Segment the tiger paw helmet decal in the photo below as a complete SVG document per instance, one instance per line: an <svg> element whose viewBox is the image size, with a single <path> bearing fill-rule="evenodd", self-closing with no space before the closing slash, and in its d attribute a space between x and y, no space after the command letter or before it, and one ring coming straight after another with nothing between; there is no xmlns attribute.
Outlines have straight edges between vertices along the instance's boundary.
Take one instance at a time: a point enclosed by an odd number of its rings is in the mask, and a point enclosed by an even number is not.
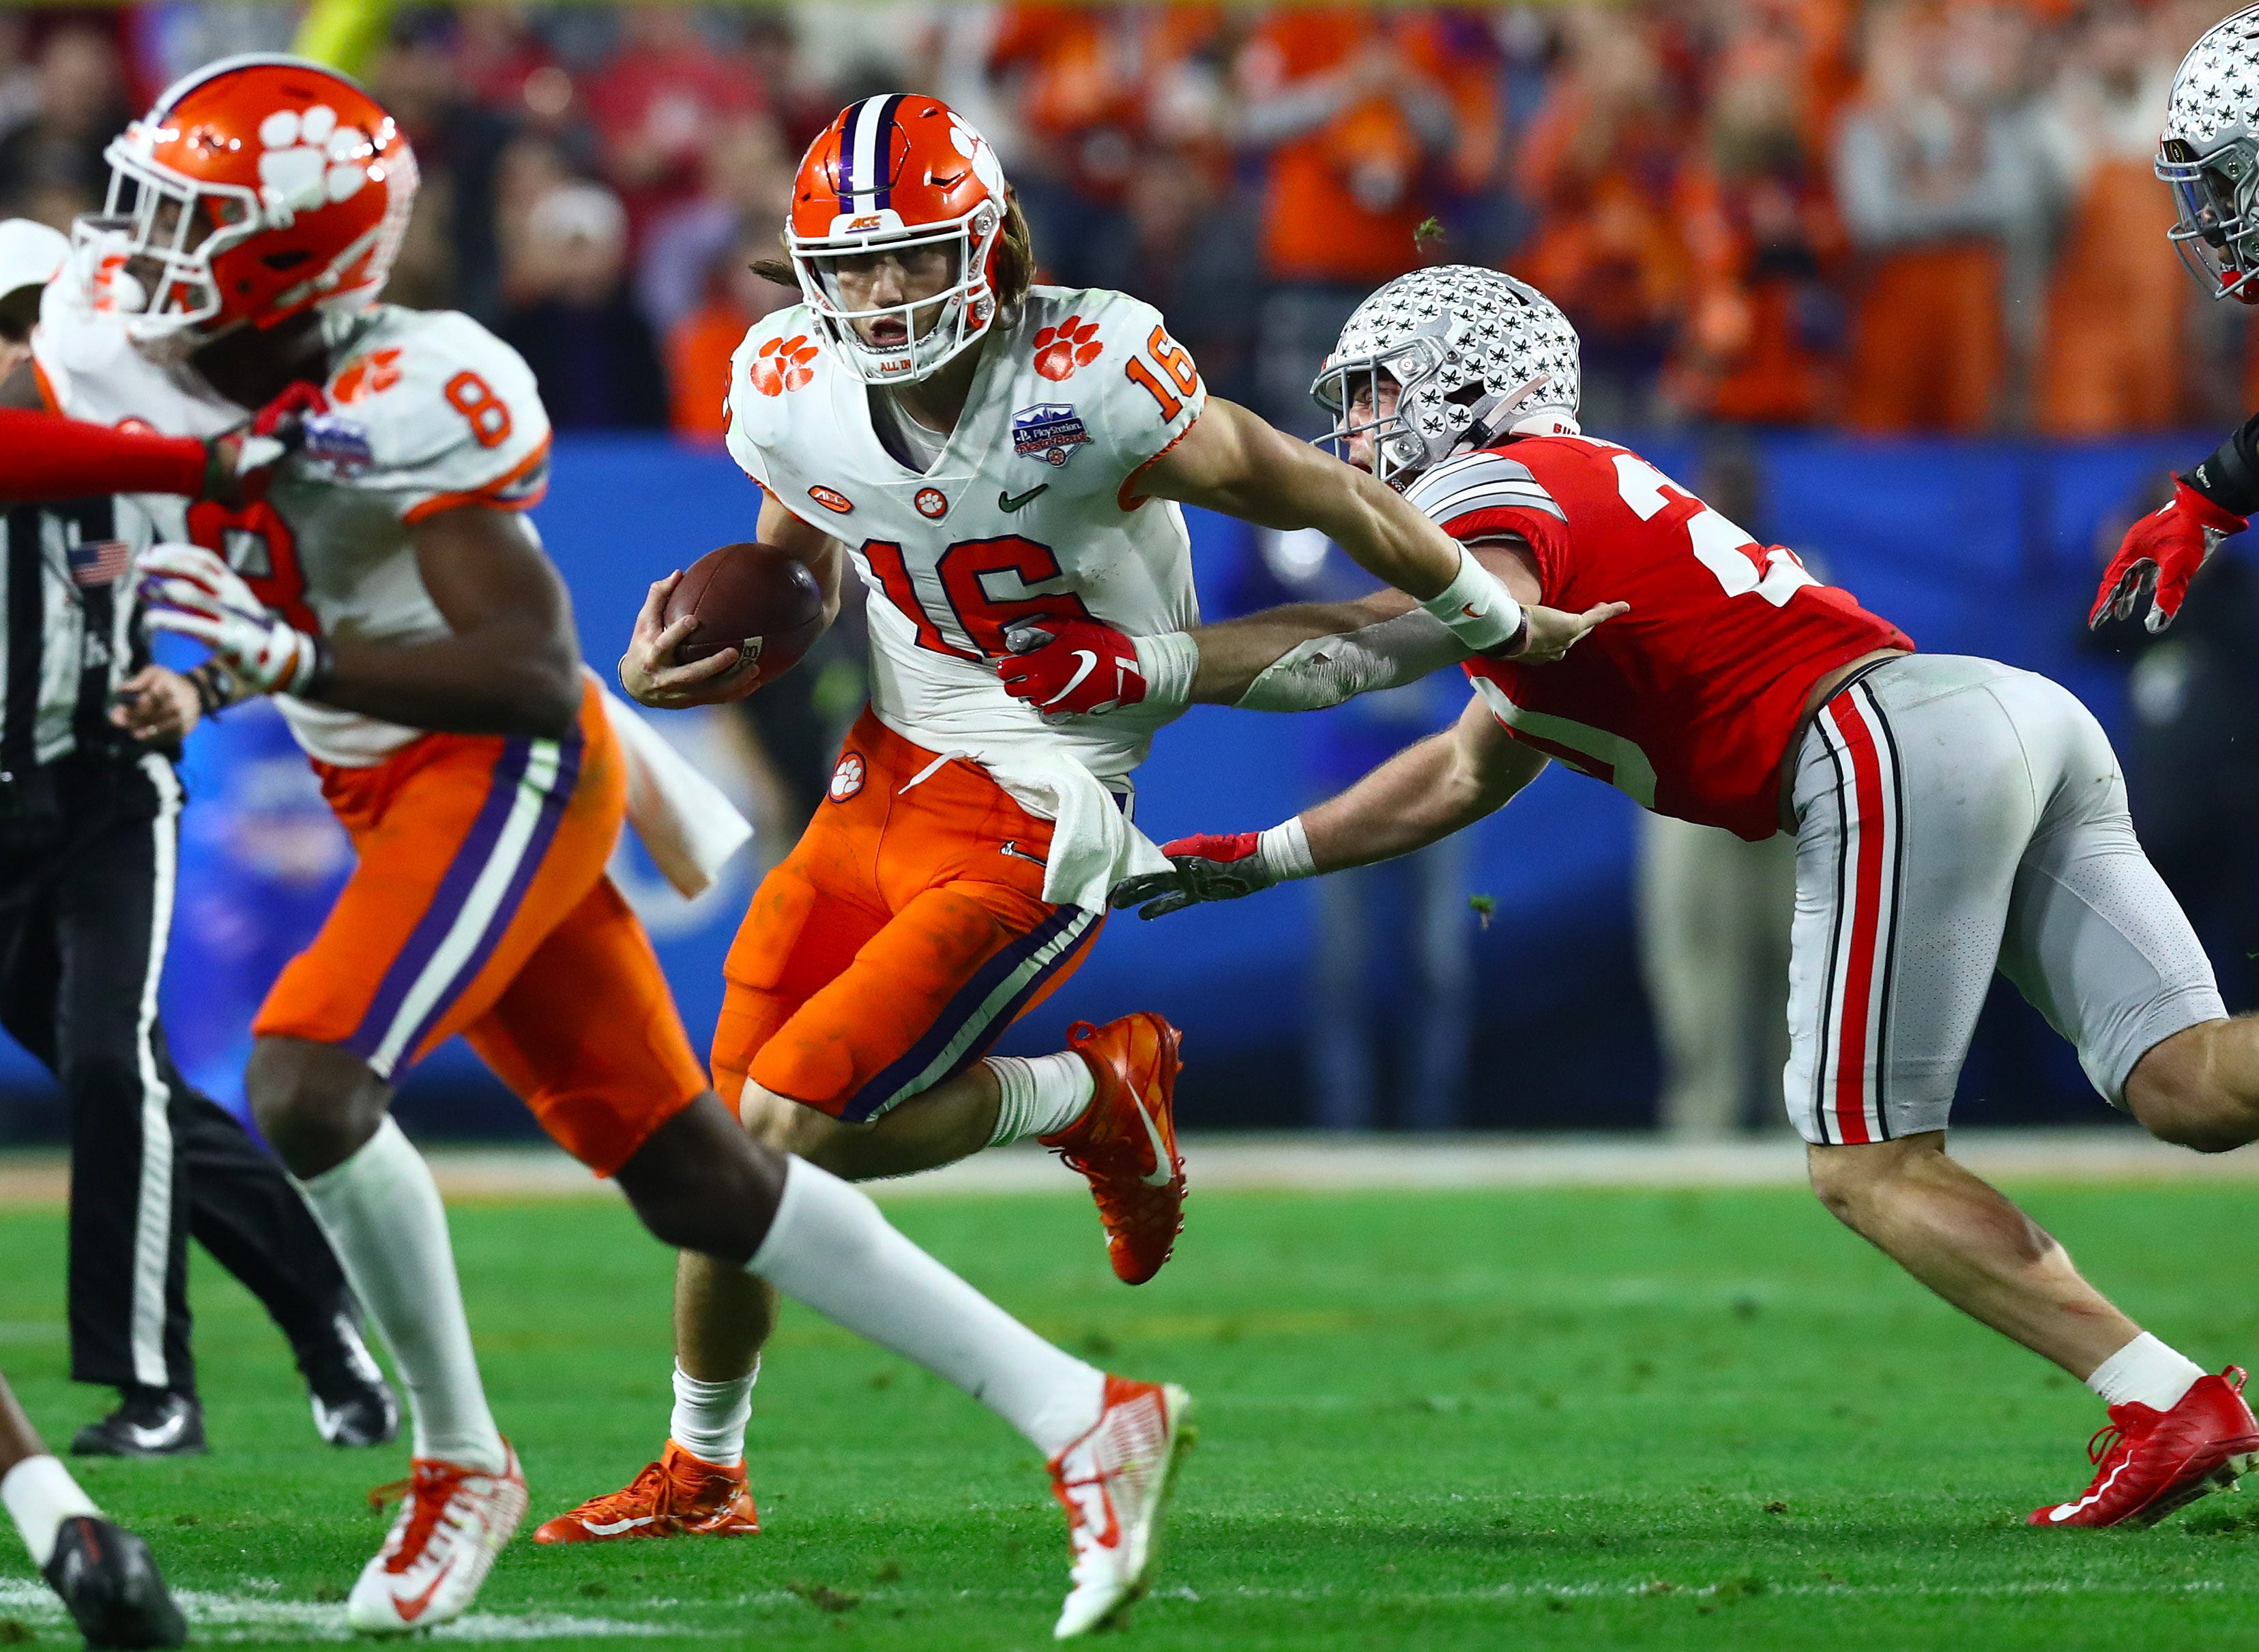
<svg viewBox="0 0 2259 1652"><path fill-rule="evenodd" d="M374 152L369 134L356 126L340 124L336 111L326 103L316 103L302 110L283 108L267 116L257 127L263 151L257 161L263 203L278 217L351 199L368 181L367 158Z"/></svg>

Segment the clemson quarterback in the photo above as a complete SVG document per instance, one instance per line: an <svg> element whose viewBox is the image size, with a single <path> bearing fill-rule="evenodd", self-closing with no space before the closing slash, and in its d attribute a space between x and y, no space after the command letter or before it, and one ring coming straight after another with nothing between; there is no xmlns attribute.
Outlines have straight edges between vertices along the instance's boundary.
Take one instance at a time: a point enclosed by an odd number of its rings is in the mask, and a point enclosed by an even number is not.
<svg viewBox="0 0 2259 1652"><path fill-rule="evenodd" d="M809 829L756 893L726 965L727 995L711 1058L718 1086L753 1131L848 1178L899 1176L1033 1136L1089 1178L1118 1277L1137 1284L1164 1265L1180 1227L1184 1178L1172 1114L1178 1034L1150 1012L1070 1029L1066 1050L1031 1058L988 1056L993 1041L1076 968L1100 928L1113 881L1167 864L1133 826L1133 773L1160 721L1130 706L1149 679L1188 680L1196 660L1179 634L1198 619L1181 501L1278 528L1316 527L1421 602L1471 649L1550 659L1615 610L1604 604L1578 616L1516 604L1488 572L1385 486L1207 392L1195 365L1152 308L1122 293L1036 284L1034 251L993 148L964 118L932 97L887 93L843 110L801 161L775 279L796 283L805 301L758 322L734 357L728 448L763 491L757 538L801 557L834 594L850 566L870 595L872 693ZM666 1451L627 1485L548 1521L536 1538L556 1542L755 1530L743 1449L760 1341L744 1334L759 1284L688 1256L677 1297L675 1405ZM656 708L729 697L735 652L676 664L688 621L661 623L673 575L653 585L620 667L626 691ZM1081 661L1077 692L1120 709L1113 716L1060 716L1006 691L1018 652L1057 648Z"/></svg>

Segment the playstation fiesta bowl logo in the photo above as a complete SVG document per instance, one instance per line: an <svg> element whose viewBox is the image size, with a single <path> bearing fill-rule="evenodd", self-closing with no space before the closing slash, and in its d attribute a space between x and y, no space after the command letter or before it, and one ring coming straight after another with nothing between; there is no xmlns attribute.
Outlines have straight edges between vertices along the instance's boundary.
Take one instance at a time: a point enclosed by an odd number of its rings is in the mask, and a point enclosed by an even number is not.
<svg viewBox="0 0 2259 1652"><path fill-rule="evenodd" d="M1075 448L1092 442L1086 427L1072 404L1037 404L1015 412L1010 424L1016 455L1035 458L1054 467L1064 466L1073 455Z"/></svg>

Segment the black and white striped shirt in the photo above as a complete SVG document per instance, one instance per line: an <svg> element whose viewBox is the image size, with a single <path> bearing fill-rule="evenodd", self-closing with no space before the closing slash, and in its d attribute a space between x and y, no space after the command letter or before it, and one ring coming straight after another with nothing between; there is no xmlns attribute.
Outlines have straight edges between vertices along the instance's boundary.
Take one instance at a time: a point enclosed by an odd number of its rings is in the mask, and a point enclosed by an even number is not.
<svg viewBox="0 0 2259 1652"><path fill-rule="evenodd" d="M4 687L4 718L0 718L0 780L24 774L75 751L125 751L132 747L107 721L108 698L125 679L148 661L146 635L132 596L132 559L154 537L149 515L134 498L96 496L59 504L5 506L4 535L0 535L0 602L4 602L5 625L0 628L0 687Z"/></svg>

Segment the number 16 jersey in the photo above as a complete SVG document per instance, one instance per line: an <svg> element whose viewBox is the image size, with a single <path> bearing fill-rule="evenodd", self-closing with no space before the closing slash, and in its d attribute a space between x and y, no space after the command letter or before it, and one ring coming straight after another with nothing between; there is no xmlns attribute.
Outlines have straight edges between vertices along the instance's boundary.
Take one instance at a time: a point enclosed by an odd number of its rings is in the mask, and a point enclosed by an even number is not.
<svg viewBox="0 0 2259 1652"><path fill-rule="evenodd" d="M1538 565L1544 605L1576 613L1606 601L1626 601L1630 611L1604 624L1557 665L1533 666L1477 659L1465 668L1493 714L1517 737L1626 793L1649 809L1762 840L1779 830L1779 769L1813 687L1831 671L1875 651L1914 647L1900 629L1861 608L1848 592L1820 584L1785 547L1766 547L1625 448L1587 437L1528 437L1445 462L1417 480L1406 496L1456 538L1471 543L1512 533L1528 541Z"/></svg>
<svg viewBox="0 0 2259 1652"><path fill-rule="evenodd" d="M989 333L963 414L930 469L916 472L891 454L873 430L869 388L839 363L808 309L795 306L762 319L732 359L728 446L740 466L790 513L846 545L869 594L873 713L913 744L991 764L1007 781L1015 762L1066 754L1102 780L1128 774L1170 715L1138 706L1054 725L1006 693L994 670L1016 628L1047 618L1094 617L1132 637L1187 630L1198 623L1187 530L1177 504L1140 495L1137 474L1192 426L1205 405L1205 390L1190 357L1167 336L1154 309L1118 292L1038 287Z"/></svg>

